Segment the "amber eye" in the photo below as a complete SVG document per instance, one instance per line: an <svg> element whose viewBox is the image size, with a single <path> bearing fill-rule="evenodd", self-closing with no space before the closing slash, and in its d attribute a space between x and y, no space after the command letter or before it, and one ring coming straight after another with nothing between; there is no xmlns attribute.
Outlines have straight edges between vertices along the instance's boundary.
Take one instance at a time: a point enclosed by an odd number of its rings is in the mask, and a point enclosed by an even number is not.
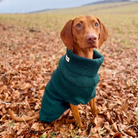
<svg viewBox="0 0 138 138"><path fill-rule="evenodd" d="M79 22L76 26L76 27L81 28L82 26L81 22L80 24Z"/></svg>
<svg viewBox="0 0 138 138"><path fill-rule="evenodd" d="M98 25L98 23L95 23L96 28Z"/></svg>

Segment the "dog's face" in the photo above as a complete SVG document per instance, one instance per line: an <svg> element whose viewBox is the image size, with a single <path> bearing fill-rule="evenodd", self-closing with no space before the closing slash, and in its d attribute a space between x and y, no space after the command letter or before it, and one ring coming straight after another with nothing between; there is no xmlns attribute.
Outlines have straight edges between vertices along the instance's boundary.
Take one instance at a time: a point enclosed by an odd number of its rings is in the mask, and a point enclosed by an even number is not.
<svg viewBox="0 0 138 138"><path fill-rule="evenodd" d="M73 22L72 29L72 33L74 42L78 44L80 48L84 49L89 48L97 48L98 46L99 37L100 33L100 24L96 18L92 16L81 16L76 18L75 18Z"/></svg>
<svg viewBox="0 0 138 138"><path fill-rule="evenodd" d="M76 18L72 20L72 19L68 21L62 30L60 35L62 40L67 47L67 48L71 50L76 45L78 45L81 49L94 48L100 47L107 38L108 34L108 32L106 28L102 22L96 17L92 16L80 16Z"/></svg>

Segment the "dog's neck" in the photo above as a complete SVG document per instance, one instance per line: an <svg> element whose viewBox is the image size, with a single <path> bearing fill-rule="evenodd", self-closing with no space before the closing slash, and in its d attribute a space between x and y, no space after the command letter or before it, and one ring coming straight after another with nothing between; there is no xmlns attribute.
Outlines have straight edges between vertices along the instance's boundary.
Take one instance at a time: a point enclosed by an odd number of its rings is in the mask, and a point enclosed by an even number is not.
<svg viewBox="0 0 138 138"><path fill-rule="evenodd" d="M82 49L79 47L75 47L74 45L73 49L73 53L74 53L79 56L82 57L90 59L93 59L93 48Z"/></svg>

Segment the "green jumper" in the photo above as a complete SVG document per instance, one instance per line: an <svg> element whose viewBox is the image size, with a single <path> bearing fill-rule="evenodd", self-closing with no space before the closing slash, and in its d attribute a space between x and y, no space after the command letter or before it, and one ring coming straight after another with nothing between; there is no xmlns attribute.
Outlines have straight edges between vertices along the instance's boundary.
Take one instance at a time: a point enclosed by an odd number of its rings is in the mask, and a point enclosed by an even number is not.
<svg viewBox="0 0 138 138"><path fill-rule="evenodd" d="M67 49L67 53L63 56L61 58L59 62L59 64L56 70L54 71L52 76L45 89L44 95L42 99L42 103L40 111L40 121L45 122L52 122L60 117L64 112L65 111L70 108L69 102L70 103L75 105L82 104L87 104L90 100L96 96L96 87L99 80L99 76L98 73L97 73L101 65L104 60L104 58L100 53L95 50L94 49L93 59L90 59L78 56L72 52L73 51Z"/></svg>

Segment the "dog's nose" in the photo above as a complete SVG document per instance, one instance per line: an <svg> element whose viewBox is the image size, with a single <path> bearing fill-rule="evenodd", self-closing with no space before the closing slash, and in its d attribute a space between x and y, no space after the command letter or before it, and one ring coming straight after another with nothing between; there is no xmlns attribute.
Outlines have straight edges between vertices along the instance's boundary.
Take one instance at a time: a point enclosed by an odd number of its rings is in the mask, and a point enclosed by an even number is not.
<svg viewBox="0 0 138 138"><path fill-rule="evenodd" d="M94 43L97 41L97 35L96 35L92 33L91 33L86 36L86 40L89 44Z"/></svg>

